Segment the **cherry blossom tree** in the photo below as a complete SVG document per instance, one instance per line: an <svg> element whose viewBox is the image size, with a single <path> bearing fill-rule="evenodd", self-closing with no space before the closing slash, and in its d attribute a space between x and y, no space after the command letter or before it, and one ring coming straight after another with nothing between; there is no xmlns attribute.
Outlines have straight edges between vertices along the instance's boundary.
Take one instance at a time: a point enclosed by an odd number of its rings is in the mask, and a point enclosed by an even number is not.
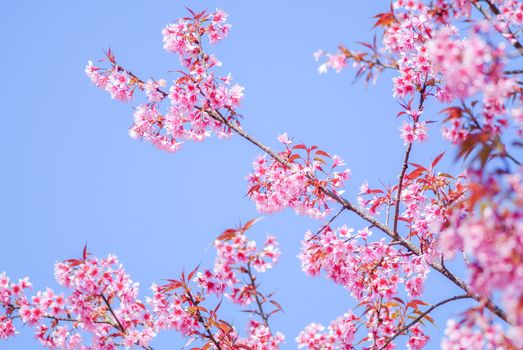
<svg viewBox="0 0 523 350"><path fill-rule="evenodd" d="M243 87L219 71L222 64L206 47L225 38L231 27L223 10L194 12L166 26L162 31L164 49L179 56L181 68L175 81L143 79L119 62L110 49L99 63L89 62L85 70L92 83L122 102L136 102L129 135L168 152L179 151L185 141L202 141L214 135L220 138L240 136L265 154L255 159L247 181L247 194L261 213L272 214L287 208L320 221L319 227L305 233L299 258L303 272L310 276L322 276L346 288L358 306L344 311L327 326L312 322L296 335L284 335L269 324L282 308L272 294L260 289L259 275L272 268L280 255L276 238L269 235L261 245L248 235L257 220L224 231L215 239L216 259L213 268L200 267L152 286L148 296L140 300L138 286L113 255L98 259L84 248L82 256L55 264L56 281L69 292L59 294L50 289L30 294L31 284L27 278L12 282L5 272L0 275L0 339L13 337L19 324L33 326L37 339L49 349L115 349L119 347L151 349L151 342L161 330L173 329L184 335L192 346L201 349L276 349L287 346L310 349L423 349L430 341L425 329L433 322L432 311L468 299L471 306L467 311L447 321L442 349L522 349L523 345L523 197L522 167L518 159L523 131L521 64L523 49L519 36L523 29L523 4L515 0L396 0L385 12L375 15L374 39L355 48L341 46L332 52L314 52L321 73L340 72L352 64L357 77L374 84L383 70L394 71L392 97L399 102L399 135L406 146L398 177L391 186L371 185L379 179L371 178L361 186L357 199L344 197L344 189L351 175L340 157L316 146L299 143L280 130L278 151L268 147L241 126ZM429 165L411 162L412 148L427 139L427 129L439 127L451 150L434 155ZM422 300L428 273L438 274L463 292L441 300ZM226 300L246 308L248 316L246 331L220 317L220 305ZM453 156L461 171L453 175L440 167L441 158ZM338 222L344 211L366 222L360 227ZM447 261L459 261L467 271L464 277L448 266ZM441 106L439 115L427 115L425 107L428 102Z"/></svg>

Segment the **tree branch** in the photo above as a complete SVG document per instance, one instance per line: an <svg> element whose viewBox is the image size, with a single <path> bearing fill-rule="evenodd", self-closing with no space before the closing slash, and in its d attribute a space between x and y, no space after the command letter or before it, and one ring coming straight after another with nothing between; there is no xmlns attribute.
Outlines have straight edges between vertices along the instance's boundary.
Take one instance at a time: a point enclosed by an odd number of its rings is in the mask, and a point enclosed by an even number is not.
<svg viewBox="0 0 523 350"><path fill-rule="evenodd" d="M411 242L401 237L388 227L375 218L366 211L356 206L330 189L319 186L318 189L323 193L345 208L345 209L354 213L361 218L376 227L411 252L419 256L423 254L421 250ZM286 167L288 166L287 161L270 148L259 141L245 131L234 121L228 120L222 115L220 111L212 109L205 109L201 107L196 107L218 122L222 123L235 132L240 136L260 149L269 155L276 161ZM427 264L444 276L479 302L483 302L485 299L478 295L474 294L466 284L458 277L453 274L445 267L435 262ZM496 305L489 299L487 299L485 306L493 313L504 321L508 323L507 317L503 310ZM143 81L130 72L121 67L116 65L120 71L123 71L135 78L138 83L143 84ZM165 97L169 94L159 89L157 90ZM311 180L315 179L309 174L305 175Z"/></svg>
<svg viewBox="0 0 523 350"><path fill-rule="evenodd" d="M409 157L412 149L412 142L410 142L407 147L405 153L403 161L402 168L399 178L397 193L396 198L396 203L394 215L393 228L394 233L399 236L397 228L398 224L399 214L401 200L401 196L403 188L403 182L406 171L408 168ZM425 101L426 82L424 82L423 86L420 91L420 97L418 107L418 111L423 110L424 101Z"/></svg>
<svg viewBox="0 0 523 350"><path fill-rule="evenodd" d="M115 320L118 326L117 328L124 334L125 334L125 329L116 315L110 304L108 300L102 292L100 295L107 307L111 314Z"/></svg>
<svg viewBox="0 0 523 350"><path fill-rule="evenodd" d="M348 210L354 213L364 220L371 224L395 240L400 244L411 252L419 256L423 254L419 248L411 242L398 235L389 228L364 210L355 206L346 199L329 189L322 187L318 189ZM240 126L225 119L219 111L211 110L205 111L214 119L224 123L239 135L259 148L264 151L277 161L286 166L286 161L268 147L263 144L244 131ZM485 300L481 296L474 294L468 286L458 277L453 274L446 268L435 262L429 263L429 265L471 296L478 301ZM488 298L485 306L493 313L504 321L508 323L507 317L503 310L496 305Z"/></svg>
<svg viewBox="0 0 523 350"><path fill-rule="evenodd" d="M251 288L254 290L255 296L255 300L257 304L258 308L258 313L262 319L266 327L270 328L268 321L268 317L266 313L264 312L261 300L259 298L257 287L255 283L255 277L253 276L251 267L250 263L247 263L247 273L249 277L250 283Z"/></svg>
<svg viewBox="0 0 523 350"><path fill-rule="evenodd" d="M218 350L222 350L222 349L219 342L215 339L210 329L206 323L199 309L196 309L196 313L198 318L198 322L200 322L204 328L206 332L208 337L214 344ZM185 291L190 301L194 306L198 306L198 304L195 300L190 290L186 289Z"/></svg>
<svg viewBox="0 0 523 350"><path fill-rule="evenodd" d="M408 164L410 153L412 149L412 142L410 142L407 147L405 153L402 167L399 179L397 191L393 223L393 232L399 236L398 230L397 230L399 215L401 198L401 194L403 189L403 182L406 171L408 168Z"/></svg>
<svg viewBox="0 0 523 350"><path fill-rule="evenodd" d="M396 331L394 335L388 338L387 342L379 349L381 350L385 349L388 345L391 342L397 337L401 335L422 319L431 312L438 307L450 302L458 300L463 299L471 298L471 296L467 294L456 296L444 300L433 305L428 309L417 317L414 320L397 331Z"/></svg>
<svg viewBox="0 0 523 350"><path fill-rule="evenodd" d="M312 236L307 240L309 241L316 237L329 226L346 208L343 205L340 210L325 224Z"/></svg>
<svg viewBox="0 0 523 350"><path fill-rule="evenodd" d="M523 74L523 69L521 70L507 70L503 72L504 74L509 75L514 75Z"/></svg>

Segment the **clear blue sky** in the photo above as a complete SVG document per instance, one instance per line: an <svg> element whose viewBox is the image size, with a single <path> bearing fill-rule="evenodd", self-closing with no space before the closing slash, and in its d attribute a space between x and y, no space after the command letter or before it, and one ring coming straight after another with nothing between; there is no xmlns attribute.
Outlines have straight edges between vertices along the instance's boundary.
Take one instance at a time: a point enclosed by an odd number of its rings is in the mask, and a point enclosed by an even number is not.
<svg viewBox="0 0 523 350"><path fill-rule="evenodd" d="M201 144L186 144L181 152L168 154L129 138L126 131L131 122L131 106L111 100L107 94L93 87L83 73L88 59L99 59L110 45L120 62L140 76L170 79L178 65L178 57L163 51L160 31L166 23L186 14L180 1L6 1L0 14L2 84L0 88L4 134L0 139L3 166L0 178L0 271L5 270L13 279L29 275L36 289L58 288L53 276L54 262L79 255L86 241L94 255L117 254L134 280L139 281L144 296L152 282L178 275L182 268L191 269L199 263L210 265L214 257L212 249L205 250L219 232L242 221L260 216L247 198L245 177L259 151L238 137L225 141L209 140ZM320 48L333 51L338 44L372 39L372 15L389 8L389 1L352 2L348 1L184 1L192 9L221 7L228 13L233 27L228 39L213 47L224 66L246 88L243 106L244 128L269 145L277 146L276 136L285 131L295 138L344 157L353 175L346 193L352 199L365 178L372 184L393 182L399 172L403 149L398 130L400 123L395 117L400 107L392 98L390 75L381 76L378 85L351 84L354 71L319 75L311 53ZM277 290L277 299L287 312L274 318L272 327L286 333L288 349L295 348L294 336L309 322L327 323L354 305L348 293L324 279L311 279L303 275L296 257L305 230L318 228L322 223L286 212L265 218L251 232L261 239L268 231L279 238L283 255L278 267L261 277L264 290ZM412 160L418 163L433 157L445 149L437 130L431 130L431 142L415 149ZM0 343L0 349L39 349L27 326L16 339ZM454 289L436 277L425 298L432 303L452 294ZM179 349L184 343L173 333L162 334L152 345L157 349ZM228 312L224 318L234 320L242 332L245 314ZM337 221L359 228L363 223L348 214ZM430 329L436 339L443 332L444 322ZM438 315L448 315L450 308L440 310ZM427 349L439 348L438 340Z"/></svg>

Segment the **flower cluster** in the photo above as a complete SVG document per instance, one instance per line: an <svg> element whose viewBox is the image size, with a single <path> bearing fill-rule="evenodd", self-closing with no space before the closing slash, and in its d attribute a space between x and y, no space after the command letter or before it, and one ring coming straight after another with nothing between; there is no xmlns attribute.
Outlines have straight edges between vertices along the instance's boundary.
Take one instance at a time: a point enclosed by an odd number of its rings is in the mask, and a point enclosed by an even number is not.
<svg viewBox="0 0 523 350"><path fill-rule="evenodd" d="M284 335L279 332L273 334L268 327L268 317L281 309L278 303L258 291L258 284L251 267L257 271L264 271L270 268L280 255L275 239L269 235L261 251L256 251L256 243L245 238L244 232L254 224L256 220L252 220L240 229L227 231L219 237L215 244L218 254L214 273L198 273L196 269L186 276L183 272L179 280L168 279L165 285L152 284L152 294L142 302L138 297L138 284L132 281L114 255L110 255L103 259L90 256L85 248L82 259L71 259L55 264L55 277L59 284L71 291L68 295L58 294L49 288L38 292L30 298L25 293L32 286L27 278L12 283L5 273L0 273L0 339L6 339L16 334L14 322L17 318L35 328L35 334L43 346L51 349L82 350L93 349L112 350L119 347L151 349L150 342L161 330L175 330L194 340L199 339L210 349L218 349L217 344L221 344L221 349L235 349L276 350L284 340ZM220 304L211 311L202 305L211 293L230 291L230 297L233 301L244 305L255 298L257 302L264 325L251 318L246 339L240 339L235 328L216 316ZM271 305L278 305L270 314L263 311L263 304L270 301ZM235 275L240 272L248 275L250 283L242 285L241 279ZM209 275L224 287L220 291L205 277ZM199 283L194 286L190 285L192 278Z"/></svg>
<svg viewBox="0 0 523 350"><path fill-rule="evenodd" d="M443 136L461 147L468 147L468 143L476 143L479 134L493 141L514 122L518 128L518 134L522 134L523 120L521 110L513 101L521 100L521 88L516 84L516 80L506 74L507 61L506 44L492 44L489 36L492 31L487 21L476 21L472 28L472 34L467 38L460 37L458 28L452 24L454 19L464 19L471 21L471 1L448 1L440 0L428 4L419 0L397 0L388 12L377 14L375 27L383 29L382 50L375 43L364 43L369 53L359 53L340 46L338 54L329 54L320 50L315 55L316 60L324 56L328 60L320 65L320 71L325 72L329 66L339 72L351 60L357 69L356 78L367 73L367 80L373 79L373 73L388 69L398 70L394 79L393 96L400 99L413 98L416 92L424 94L423 98L434 96L442 103L449 103L456 99L474 98L481 93L482 102L480 112L472 112L471 108L465 113L451 115L442 129ZM509 43L519 48L516 35L521 29L521 5L511 1L489 1L495 19L492 23L495 30L503 34ZM426 124L416 120L412 123L403 122L400 132L405 144L418 140L423 141L426 137ZM504 147L498 140L494 146L500 148Z"/></svg>
<svg viewBox="0 0 523 350"><path fill-rule="evenodd" d="M505 349L516 348L508 344L501 326L494 324L483 315L476 313L471 313L461 322L457 322L452 319L448 320L445 332L445 336L440 347L444 350L459 350L469 348L472 343L477 349Z"/></svg>
<svg viewBox="0 0 523 350"><path fill-rule="evenodd" d="M272 268L274 263L276 263L280 255L277 242L274 236L268 235L262 248L258 251L255 240L249 240L245 233L257 220L251 220L242 227L238 229L228 229L218 237L214 243L217 254L213 271L207 270L200 272L196 275L195 280L206 292L221 295L225 294L232 302L242 305L250 305L259 293L256 289L254 283L255 277L252 271L264 272ZM246 276L250 283L244 283L241 275Z"/></svg>
<svg viewBox="0 0 523 350"><path fill-rule="evenodd" d="M136 89L144 91L148 102L137 106L134 115L134 122L129 131L131 137L145 140L166 151L172 152L179 149L184 140L201 141L215 133L220 137L229 137L232 131L226 126L227 122L239 123L236 110L243 96L243 87L237 84L231 86L231 76L217 76L212 69L222 65L214 55L206 54L203 50L203 37L208 36L210 43L214 43L226 37L231 26L226 22L227 15L220 9L213 13L192 13L193 17L181 19L174 23L167 25L162 32L165 50L179 55L181 64L185 70L177 80L173 81L168 90L161 90L168 85L164 79L143 81L121 67L117 62L111 51L107 51L106 60L111 66L107 69L95 66L90 60L85 71L90 80L97 86L109 92L112 98L125 102L131 100ZM161 112L160 105L165 99L170 102L165 112Z"/></svg>
<svg viewBox="0 0 523 350"><path fill-rule="evenodd" d="M276 332L274 335L269 328L265 325L261 323L254 320L250 320L248 327L248 333L249 337L246 339L241 339L239 342L244 348L247 347L254 350L277 350L281 347L279 346L284 343L285 339L284 335L280 332Z"/></svg>
<svg viewBox="0 0 523 350"><path fill-rule="evenodd" d="M455 202L463 197L465 190L461 182L462 178L453 176L449 174L435 171L436 167L443 157L444 152L434 159L428 168L418 164L413 164L414 169L406 173L403 179L400 200L402 205L398 211L398 221L405 225L407 229L409 240L417 243L420 248L430 260L439 258L441 254L437 242L440 236L438 223L444 222L449 219L449 209ZM395 185L385 190L370 188L366 182L360 189L359 203L361 207L366 208L371 214L376 216L384 211L385 217L391 217L391 208L395 207L399 186Z"/></svg>
<svg viewBox="0 0 523 350"><path fill-rule="evenodd" d="M410 296L420 296L423 290L424 279L429 271L423 256L412 256L388 244L383 240L371 243L368 238L372 233L367 227L355 233L353 229L343 226L335 230L327 226L320 234L314 235L309 231L302 242L302 250L299 257L302 263L302 269L308 275L317 277L323 270L327 277L336 283L346 287L357 300L365 302L376 300L389 300L398 296L398 285L403 284Z"/></svg>
<svg viewBox="0 0 523 350"><path fill-rule="evenodd" d="M505 52L502 45L493 47L476 34L464 39L456 39L457 28L449 27L440 30L435 34L428 47L433 63L434 71L441 74L446 91L453 96L463 99L481 93L483 101L480 120L473 121L474 127L482 129L491 138L498 136L509 124L509 117L512 113L510 100L517 90L517 86L512 78L507 77L504 73L505 67ZM446 128L444 133L452 141L456 143L464 139L454 137L453 133L459 132L462 123L459 121Z"/></svg>
<svg viewBox="0 0 523 350"><path fill-rule="evenodd" d="M416 141L422 142L426 140L427 136L427 130L425 122L416 122L413 124L403 121L402 125L400 128L401 133L400 136L404 142L404 145L407 145Z"/></svg>
<svg viewBox="0 0 523 350"><path fill-rule="evenodd" d="M451 259L459 250L464 253L468 263L471 286L475 292L485 297L489 297L495 293L500 293L502 301L513 329L512 334L517 335L513 340L523 345L523 337L521 331L523 327L523 296L521 283L523 274L523 209L523 184L521 172L517 174L506 175L499 180L492 176L484 178L479 172L469 172L465 184L468 191L468 201L464 201L454 207L449 220L443 226L439 243L442 251ZM483 204L477 213L471 212L471 203L474 207L475 202Z"/></svg>
<svg viewBox="0 0 523 350"><path fill-rule="evenodd" d="M322 325L314 323L309 324L296 338L298 349L304 348L307 349L323 349L327 350L342 349L354 349L353 343L355 339L355 335L357 331L356 322L359 319L351 313L347 313L331 322L327 329Z"/></svg>
<svg viewBox="0 0 523 350"><path fill-rule="evenodd" d="M71 295L57 294L50 289L38 292L29 299L25 294L25 290L32 286L27 279L21 280L18 284L10 283L5 274L0 275L0 293L3 297L1 303L5 311L0 317L3 338L14 335L13 319L18 317L25 323L34 327L36 337L42 345L51 349L84 349L85 338L90 336L91 348L104 349L112 349L117 346L131 347L136 345L146 348L151 340L156 334L156 327L151 314L137 297L138 285L131 280L115 257L110 255L106 259L88 258L84 250L84 259L72 259L56 264L55 275L58 282L63 286L72 290Z"/></svg>
<svg viewBox="0 0 523 350"><path fill-rule="evenodd" d="M296 213L310 216L314 218L322 218L330 212L328 202L333 199L326 194L326 190L336 194L342 194L343 183L350 178L350 170L337 170L345 163L337 156L332 156L315 146L309 147L302 144L293 145L284 133L279 139L286 147L285 151L279 153L280 160L272 159L267 160L265 156L258 157L253 163L253 171L248 178L249 188L248 195L255 203L258 210L265 213L273 213L288 208L294 209Z"/></svg>

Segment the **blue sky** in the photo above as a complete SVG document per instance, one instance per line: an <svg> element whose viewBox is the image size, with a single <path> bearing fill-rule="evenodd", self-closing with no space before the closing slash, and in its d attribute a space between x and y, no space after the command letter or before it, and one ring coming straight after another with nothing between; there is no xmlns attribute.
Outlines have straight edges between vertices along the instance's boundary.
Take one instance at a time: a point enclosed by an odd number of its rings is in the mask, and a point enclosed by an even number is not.
<svg viewBox="0 0 523 350"><path fill-rule="evenodd" d="M259 151L238 137L225 141L210 139L201 144L186 144L181 152L168 154L128 137L127 130L131 123L131 106L111 100L107 94L93 87L83 73L86 61L101 58L104 49L111 47L120 63L140 76L170 79L178 65L178 57L163 51L160 31L166 23L186 14L180 1L8 1L0 14L0 34L4 49L0 58L3 82L0 87L5 133L0 140L3 168L0 178L1 245L0 268L14 278L30 276L36 290L56 286L53 276L54 262L79 255L86 241L94 255L117 254L134 280L140 282L144 296L152 282L175 276L201 263L211 265L214 250L205 250L221 230L259 215L246 195L246 177ZM392 97L390 75L381 76L377 85L366 88L362 82L351 84L354 71L319 75L311 54L318 49L334 50L340 42L355 47L354 41L371 40L372 15L387 9L389 2L351 2L347 1L295 2L271 1L255 2L223 0L182 2L193 9L224 8L233 26L229 38L212 48L236 80L246 88L242 109L245 129L267 144L277 147L276 136L285 131L292 137L343 157L354 175L347 188L347 196L353 199L365 178L372 184L395 182L403 154L396 114L401 108ZM308 322L326 323L347 311L353 303L345 290L323 279L310 279L301 273L297 254L305 230L316 230L322 223L286 212L267 217L253 228L253 237L262 238L268 231L280 239L283 256L276 268L261 277L263 290L273 290L286 312L274 318L273 328L286 333L288 349L295 348L294 338ZM415 148L412 161L423 162L442 152L446 146L440 138L437 127L430 134L431 142ZM456 290L433 274L425 299L432 303L454 294ZM16 339L0 343L0 349L39 349L27 326ZM152 345L157 349L180 348L185 344L173 332L159 336ZM347 214L337 221L361 229L362 222ZM246 315L230 311L225 316L241 326ZM430 327L430 333L438 340L445 326L442 321L437 328ZM460 309L454 306L437 311L438 319ZM427 349L440 347L437 340Z"/></svg>

